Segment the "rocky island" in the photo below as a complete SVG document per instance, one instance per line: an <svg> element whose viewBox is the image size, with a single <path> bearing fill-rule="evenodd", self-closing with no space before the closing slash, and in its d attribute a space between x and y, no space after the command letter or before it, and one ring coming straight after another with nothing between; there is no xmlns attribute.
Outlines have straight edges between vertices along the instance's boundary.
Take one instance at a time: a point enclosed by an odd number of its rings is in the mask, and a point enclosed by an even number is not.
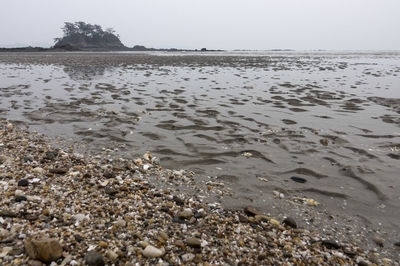
<svg viewBox="0 0 400 266"><path fill-rule="evenodd" d="M28 46L26 47L4 48L0 48L0 52L44 52L53 51L57 52L74 51L129 51L140 52L151 51L174 52L195 52L199 51L204 52L224 51L204 48L191 50L192 49L168 48L149 48L142 45L135 45L132 47L127 47L121 42L120 37L113 28L108 28L103 30L102 26L79 21L80 22L65 22L63 28L62 26L63 36L55 38L54 37L55 45L49 48Z"/></svg>
<svg viewBox="0 0 400 266"><path fill-rule="evenodd" d="M123 45L119 38L114 29L110 28L103 30L101 26L96 24L93 25L88 23L82 22L74 22L76 23L65 22L63 29L64 36L60 38L55 38L55 43L54 48L69 49L74 48L78 50L125 50L127 47Z"/></svg>

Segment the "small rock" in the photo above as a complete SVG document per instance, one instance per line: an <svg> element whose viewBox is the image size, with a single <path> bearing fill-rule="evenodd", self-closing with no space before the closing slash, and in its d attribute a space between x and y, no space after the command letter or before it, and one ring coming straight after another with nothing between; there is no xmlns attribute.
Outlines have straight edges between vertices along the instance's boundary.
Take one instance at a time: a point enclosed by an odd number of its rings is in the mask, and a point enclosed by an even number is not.
<svg viewBox="0 0 400 266"><path fill-rule="evenodd" d="M184 224L185 222L186 221L178 217L173 217L172 222L177 223Z"/></svg>
<svg viewBox="0 0 400 266"><path fill-rule="evenodd" d="M107 254L107 256L110 260L114 261L118 258L118 254L111 250L108 250L106 254Z"/></svg>
<svg viewBox="0 0 400 266"><path fill-rule="evenodd" d="M201 243L200 239L196 238L188 238L186 241L187 245L194 248L201 248Z"/></svg>
<svg viewBox="0 0 400 266"><path fill-rule="evenodd" d="M24 253L24 251L22 247L20 247L14 246L10 252L9 251L9 255L14 256L18 256Z"/></svg>
<svg viewBox="0 0 400 266"><path fill-rule="evenodd" d="M322 242L322 246L323 245L328 248L331 249L339 249L340 247L340 245L336 242L338 241L328 239L327 240L323 240Z"/></svg>
<svg viewBox="0 0 400 266"><path fill-rule="evenodd" d="M160 232L159 235L159 237L165 241L167 241L169 237L168 238L168 234L164 232Z"/></svg>
<svg viewBox="0 0 400 266"><path fill-rule="evenodd" d="M19 196L15 197L15 201L18 202L27 201L27 198L26 197L21 195L22 196Z"/></svg>
<svg viewBox="0 0 400 266"><path fill-rule="evenodd" d="M373 264L369 262L362 259L359 259L358 262L358 266L370 266Z"/></svg>
<svg viewBox="0 0 400 266"><path fill-rule="evenodd" d="M126 227L127 222L123 219L121 218L119 219L114 223L119 227Z"/></svg>
<svg viewBox="0 0 400 266"><path fill-rule="evenodd" d="M0 164L3 164L7 159L7 157L3 156L2 154L0 157Z"/></svg>
<svg viewBox="0 0 400 266"><path fill-rule="evenodd" d="M18 186L20 186L25 187L29 185L29 184L28 180L24 179L22 179L18 181Z"/></svg>
<svg viewBox="0 0 400 266"><path fill-rule="evenodd" d="M193 215L193 213L191 209L186 209L184 210L180 212L179 211L178 217L182 219L188 219L192 217Z"/></svg>
<svg viewBox="0 0 400 266"><path fill-rule="evenodd" d="M53 168L55 169L50 169L49 172L54 174L58 174L62 175L68 172L68 169L66 168Z"/></svg>
<svg viewBox="0 0 400 266"><path fill-rule="evenodd" d="M18 214L12 211L8 210L0 210L0 217L6 217L13 218L17 217Z"/></svg>
<svg viewBox="0 0 400 266"><path fill-rule="evenodd" d="M33 162L33 158L29 156L27 156L23 158L23 161L26 162Z"/></svg>
<svg viewBox="0 0 400 266"><path fill-rule="evenodd" d="M273 225L278 226L280 225L280 222L278 220L272 218L268 221Z"/></svg>
<svg viewBox="0 0 400 266"><path fill-rule="evenodd" d="M290 217L286 217L283 221L282 223L293 228L297 228L297 224L295 220L294 219Z"/></svg>
<svg viewBox="0 0 400 266"><path fill-rule="evenodd" d="M320 143L325 146L328 146L329 142L330 141L326 138L322 139L320 139Z"/></svg>
<svg viewBox="0 0 400 266"><path fill-rule="evenodd" d="M111 178L115 177L115 174L112 172L106 171L103 176L106 178L110 179Z"/></svg>
<svg viewBox="0 0 400 266"><path fill-rule="evenodd" d="M118 190L110 186L107 186L105 189L105 193L111 196L113 196L117 194L118 192Z"/></svg>
<svg viewBox="0 0 400 266"><path fill-rule="evenodd" d="M31 260L33 261L29 261L28 265L33 266L41 266L46 265L41 262L37 260Z"/></svg>
<svg viewBox="0 0 400 266"><path fill-rule="evenodd" d="M40 167L35 167L37 168L32 169L32 172L40 174L43 174L44 173L44 169Z"/></svg>
<svg viewBox="0 0 400 266"><path fill-rule="evenodd" d="M44 262L49 262L54 261L61 257L63 252L63 249L59 242L55 239L50 238L34 239L27 238L24 242L25 249L31 259L38 259Z"/></svg>
<svg viewBox="0 0 400 266"><path fill-rule="evenodd" d="M382 238L378 237L374 237L373 240L379 247L384 247L384 240Z"/></svg>
<svg viewBox="0 0 400 266"><path fill-rule="evenodd" d="M74 215L75 220L78 222L80 222L84 220L84 219L88 219L87 218L84 214L79 213L81 214L78 214Z"/></svg>
<svg viewBox="0 0 400 266"><path fill-rule="evenodd" d="M99 242L98 246L102 248L107 248L108 247L108 243L104 241L99 241Z"/></svg>
<svg viewBox="0 0 400 266"><path fill-rule="evenodd" d="M270 217L269 217L266 215L258 215L254 216L256 222L260 223L261 222L266 222L270 221Z"/></svg>
<svg viewBox="0 0 400 266"><path fill-rule="evenodd" d="M105 264L103 257L99 252L92 250L87 253L85 257L85 262L90 266L104 266Z"/></svg>
<svg viewBox="0 0 400 266"><path fill-rule="evenodd" d="M71 263L73 257L71 256L73 255L67 255L63 261L61 262L60 266L70 265L74 265Z"/></svg>
<svg viewBox="0 0 400 266"><path fill-rule="evenodd" d="M249 216L255 216L259 214L259 212L254 209L250 207L246 207L244 210L244 213Z"/></svg>
<svg viewBox="0 0 400 266"><path fill-rule="evenodd" d="M4 247L3 246L2 251L0 254L0 258L4 258L5 257L12 251L12 247Z"/></svg>
<svg viewBox="0 0 400 266"><path fill-rule="evenodd" d="M193 216L197 219L206 217L207 214L205 213L207 212L201 211L197 212L194 214L195 215Z"/></svg>
<svg viewBox="0 0 400 266"><path fill-rule="evenodd" d="M44 157L44 159L49 160L53 160L57 157L58 153L57 151L50 151L46 152L46 153Z"/></svg>
<svg viewBox="0 0 400 266"><path fill-rule="evenodd" d="M249 219L243 215L239 214L238 216L239 220L239 222L244 223L248 223L249 221Z"/></svg>
<svg viewBox="0 0 400 266"><path fill-rule="evenodd" d="M176 240L175 242L175 246L176 246L182 249L185 249L185 245L183 241L181 240Z"/></svg>
<svg viewBox="0 0 400 266"><path fill-rule="evenodd" d="M187 253L187 254L182 255L182 261L185 263L192 261L195 257L195 255L191 253Z"/></svg>
<svg viewBox="0 0 400 266"><path fill-rule="evenodd" d="M176 204L181 206L184 205L184 200L179 197L175 196L174 195L173 200L174 200Z"/></svg>
<svg viewBox="0 0 400 266"><path fill-rule="evenodd" d="M143 250L142 254L146 257L153 258L161 257L164 253L164 251L153 246L149 245Z"/></svg>
<svg viewBox="0 0 400 266"><path fill-rule="evenodd" d="M14 191L14 195L17 196L24 196L24 192L21 190L18 189Z"/></svg>
<svg viewBox="0 0 400 266"><path fill-rule="evenodd" d="M295 176L292 176L291 178L294 182L301 183L305 183L308 181L304 178Z"/></svg>
<svg viewBox="0 0 400 266"><path fill-rule="evenodd" d="M281 140L280 142L280 139L276 138L272 140L274 141L273 142L276 144L280 144Z"/></svg>

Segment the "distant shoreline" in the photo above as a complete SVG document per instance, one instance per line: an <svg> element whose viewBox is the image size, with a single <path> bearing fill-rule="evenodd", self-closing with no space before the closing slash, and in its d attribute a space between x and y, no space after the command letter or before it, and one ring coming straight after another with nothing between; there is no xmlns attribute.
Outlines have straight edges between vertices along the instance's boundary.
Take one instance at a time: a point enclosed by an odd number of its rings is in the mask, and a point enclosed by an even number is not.
<svg viewBox="0 0 400 266"><path fill-rule="evenodd" d="M68 51L77 52L81 51L84 52L111 52L116 51L114 52L127 51L136 51L141 52L150 51L173 52L222 52L226 50L211 49L211 50L205 48L199 49L188 49L166 48L147 48L143 46L136 46L132 48L124 47L126 48L103 48L99 47L87 48L78 48L73 46L57 47L43 48L45 47L33 47L30 46L26 47L4 48L0 48L0 52L70 52ZM290 51L288 50L280 50L283 51Z"/></svg>

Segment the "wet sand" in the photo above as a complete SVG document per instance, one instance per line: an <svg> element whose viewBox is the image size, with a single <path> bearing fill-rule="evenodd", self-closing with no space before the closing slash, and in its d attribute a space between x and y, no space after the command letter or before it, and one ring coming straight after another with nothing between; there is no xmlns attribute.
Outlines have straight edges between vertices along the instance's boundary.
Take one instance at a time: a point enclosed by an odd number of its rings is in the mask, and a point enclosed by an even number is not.
<svg viewBox="0 0 400 266"><path fill-rule="evenodd" d="M192 54L166 54L96 53L0 54L0 116L51 136L59 136L85 143L88 150L97 151L106 148L114 151L115 156L134 157L148 150L159 156L164 167L194 171L198 179L223 182L233 189L232 195L218 198L225 208L236 209L252 206L263 212L276 216L289 214L302 221L305 226L335 231L333 222L340 223L345 219L358 223L370 238L370 243L365 243L370 249L378 248L372 240L377 235L385 240L384 252L397 252L392 243L399 241L398 224L400 213L399 189L400 129L399 89L400 57L398 53L320 53ZM291 203L295 197L316 199L320 204L318 209L328 217L332 217L333 223L308 215ZM284 195L276 197L276 191Z"/></svg>
<svg viewBox="0 0 400 266"><path fill-rule="evenodd" d="M112 151L105 151L99 154L78 154L73 146L56 147L59 143L43 135L20 129L10 122L0 120L0 195L2 199L0 206L0 264L7 265L50 265L138 265L212 265L217 264L240 265L246 264L283 265L392 265L396 263L396 255L386 250L362 249L357 243L365 242L366 236L358 224L341 221L338 227L346 226L346 234L354 237L346 241L340 231L326 232L310 231L291 217L281 219L264 214L253 208L247 207L239 211L228 210L212 199L228 196L232 193L224 183L211 180L202 183L193 172L182 170L171 170L160 167L158 158L147 152L141 157L131 160L112 156ZM308 216L316 217L316 221L322 221L327 217L319 212L317 203L313 199L293 198L292 206ZM386 244L382 238L376 237L374 242L382 247Z"/></svg>

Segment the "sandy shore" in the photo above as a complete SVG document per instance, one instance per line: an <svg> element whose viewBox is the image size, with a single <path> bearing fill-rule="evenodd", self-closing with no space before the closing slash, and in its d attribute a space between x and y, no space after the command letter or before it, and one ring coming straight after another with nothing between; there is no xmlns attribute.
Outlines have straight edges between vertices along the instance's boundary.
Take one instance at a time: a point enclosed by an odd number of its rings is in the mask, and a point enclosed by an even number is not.
<svg viewBox="0 0 400 266"><path fill-rule="evenodd" d="M364 265L396 264L396 245L393 252L383 251L378 246L384 244L382 239L375 238L376 248L368 250L358 247L353 243L342 241L342 237L332 234L324 235L315 230L301 228L302 221L296 221L291 218L276 218L263 214L248 206L242 210L223 209L216 199L230 196L230 190L225 184L211 180L207 182L198 182L192 172L163 169L160 165L158 159L149 153L135 160L113 158L107 152L97 155L82 155L75 153L73 147L55 148L57 145L44 136L23 130L6 121L0 123L0 176L1 188L0 225L0 265L40 265L44 262L66 265L80 265L86 263L92 265L117 264L121 265L140 264L199 264L203 265L222 264L234 265L245 264L315 265L319 264ZM314 214L319 204L311 199L298 198L291 201ZM365 236L357 234L350 237L361 241ZM339 222L335 225L339 228L343 225Z"/></svg>

